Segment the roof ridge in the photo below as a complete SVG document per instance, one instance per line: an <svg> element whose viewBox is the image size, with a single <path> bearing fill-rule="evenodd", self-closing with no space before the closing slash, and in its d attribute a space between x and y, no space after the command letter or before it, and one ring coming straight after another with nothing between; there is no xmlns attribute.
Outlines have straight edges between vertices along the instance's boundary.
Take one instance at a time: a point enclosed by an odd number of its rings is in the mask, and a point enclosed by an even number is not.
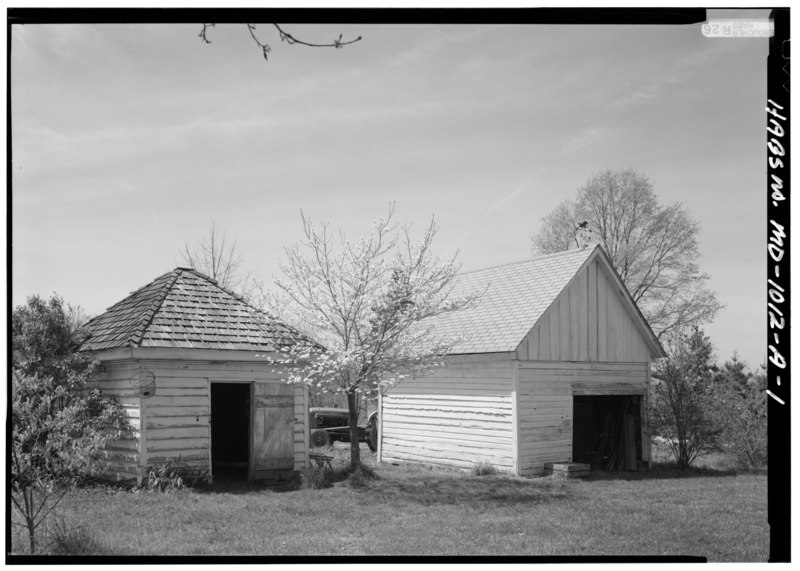
<svg viewBox="0 0 800 571"><path fill-rule="evenodd" d="M173 271L158 277L152 283L165 276L171 273L172 277L166 281L151 305L144 314L132 336L128 343L132 346L136 346L141 344L145 332L170 291L180 276L180 272Z"/></svg>
<svg viewBox="0 0 800 571"><path fill-rule="evenodd" d="M270 317L267 313L256 307L252 304L242 295L222 285L215 279L201 272L194 268L182 267L178 267L173 271L188 271L203 279L204 279L224 292L230 295L250 308L260 314Z"/></svg>
<svg viewBox="0 0 800 571"><path fill-rule="evenodd" d="M509 266L532 262L548 258L570 254L585 250L587 253L593 251L598 245L594 248L582 247L536 256L522 260L502 263L475 269L464 272L461 272L457 275L462 276L468 274Z"/></svg>
<svg viewBox="0 0 800 571"><path fill-rule="evenodd" d="M175 268L176 269L172 271L188 271L210 282L211 283L220 287L218 280L217 280L193 267L180 266Z"/></svg>
<svg viewBox="0 0 800 571"><path fill-rule="evenodd" d="M270 321L275 325L285 328L294 334L298 334L304 337L310 338L288 323L276 316L271 314L264 310L255 306L242 295L230 289L219 284L217 280L206 275L194 268L178 267L174 271L188 271L205 280L220 290L226 293L245 306L258 320L260 325L266 327L270 327ZM317 343L312 338L311 341ZM268 332L268 329L263 330Z"/></svg>

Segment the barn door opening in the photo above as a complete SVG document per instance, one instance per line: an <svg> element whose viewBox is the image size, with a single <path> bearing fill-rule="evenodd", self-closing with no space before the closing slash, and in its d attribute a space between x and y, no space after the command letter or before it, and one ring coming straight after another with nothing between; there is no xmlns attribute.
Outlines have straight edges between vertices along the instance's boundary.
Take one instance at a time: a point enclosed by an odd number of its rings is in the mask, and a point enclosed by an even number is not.
<svg viewBox="0 0 800 571"><path fill-rule="evenodd" d="M281 383L253 383L252 412L253 423L252 436L252 450L251 479L258 480L284 481L291 478L294 465L294 387Z"/></svg>
<svg viewBox="0 0 800 571"><path fill-rule="evenodd" d="M237 383L211 382L211 455L212 473L214 480L247 480L249 476L250 460L251 387L249 383Z"/></svg>
<svg viewBox="0 0 800 571"><path fill-rule="evenodd" d="M573 462L589 463L593 469L615 471L636 471L642 459L641 423L641 397L637 395L588 395L573 397Z"/></svg>

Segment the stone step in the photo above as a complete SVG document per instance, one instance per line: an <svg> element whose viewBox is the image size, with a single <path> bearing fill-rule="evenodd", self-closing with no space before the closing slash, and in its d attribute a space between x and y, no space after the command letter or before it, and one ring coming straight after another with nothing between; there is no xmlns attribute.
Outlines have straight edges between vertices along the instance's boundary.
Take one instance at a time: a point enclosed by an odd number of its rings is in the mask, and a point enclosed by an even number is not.
<svg viewBox="0 0 800 571"><path fill-rule="evenodd" d="M590 476L591 472L591 464L567 462L549 462L544 464L544 473L552 475L555 477L564 478L577 478Z"/></svg>

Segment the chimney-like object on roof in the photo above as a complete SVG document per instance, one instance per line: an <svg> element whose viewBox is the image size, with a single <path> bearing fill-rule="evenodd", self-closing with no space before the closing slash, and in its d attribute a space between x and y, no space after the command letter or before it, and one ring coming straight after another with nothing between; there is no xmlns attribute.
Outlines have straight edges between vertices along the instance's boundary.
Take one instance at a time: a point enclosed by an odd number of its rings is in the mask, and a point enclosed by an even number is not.
<svg viewBox="0 0 800 571"><path fill-rule="evenodd" d="M588 221L583 221L576 226L576 239L579 247L582 248L593 246L599 243L599 240L596 238L595 233L589 226Z"/></svg>

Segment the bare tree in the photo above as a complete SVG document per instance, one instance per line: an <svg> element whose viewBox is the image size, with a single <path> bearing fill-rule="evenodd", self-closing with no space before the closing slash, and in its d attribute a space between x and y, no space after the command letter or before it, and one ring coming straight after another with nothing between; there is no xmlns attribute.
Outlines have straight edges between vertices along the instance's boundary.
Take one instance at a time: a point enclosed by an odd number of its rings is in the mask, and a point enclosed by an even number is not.
<svg viewBox="0 0 800 571"><path fill-rule="evenodd" d="M664 206L660 205L648 178L634 169L615 171L608 170L591 177L579 191L575 199L565 201L543 219L542 229L532 237L534 253L547 254L580 246L581 225L588 228L609 256L613 265L658 337L680 329L710 321L721 307L714 292L707 289L708 275L700 271L697 262L699 256L697 238L700 226L680 203Z"/></svg>
<svg viewBox="0 0 800 571"><path fill-rule="evenodd" d="M392 205L387 217L375 221L371 235L350 243L341 232L337 242L326 224L316 226L302 214L305 241L285 250L287 259L281 266L286 279L276 281L280 293L273 304L273 312L286 322L310 329L324 351L312 345L298 345L286 350L282 362L289 365L287 381L325 392L347 395L351 438L351 470L358 471L361 465L357 428L359 396L384 391L403 379L435 366L438 359L447 354L459 339L437 336L434 317L464 308L478 296L472 293L456 295L452 286L458 270L454 257L442 263L431 251L437 228L433 220L418 241L412 240L408 226L399 227L391 221L395 211Z"/></svg>
<svg viewBox="0 0 800 571"><path fill-rule="evenodd" d="M309 42L299 39L283 30L280 25L272 23L271 25L278 31L280 40L291 45L301 45L309 47L325 47L340 48L357 42L361 40L361 36L351 40L343 40L342 34L331 42L327 43L317 43ZM271 46L267 43L262 41L256 34L256 24L247 23L246 26L251 37L261 51L264 59L268 61L268 56L271 51ZM204 23L199 36L205 44L213 43L208 38L208 29L216 25L213 23Z"/></svg>
<svg viewBox="0 0 800 571"><path fill-rule="evenodd" d="M259 281L249 273L243 275L243 257L239 254L235 240L231 243L224 231L220 231L212 220L207 236L195 245L191 246L185 242L183 249L179 252L185 264L207 275L216 281L220 286L237 292L249 300L258 294L262 286Z"/></svg>

